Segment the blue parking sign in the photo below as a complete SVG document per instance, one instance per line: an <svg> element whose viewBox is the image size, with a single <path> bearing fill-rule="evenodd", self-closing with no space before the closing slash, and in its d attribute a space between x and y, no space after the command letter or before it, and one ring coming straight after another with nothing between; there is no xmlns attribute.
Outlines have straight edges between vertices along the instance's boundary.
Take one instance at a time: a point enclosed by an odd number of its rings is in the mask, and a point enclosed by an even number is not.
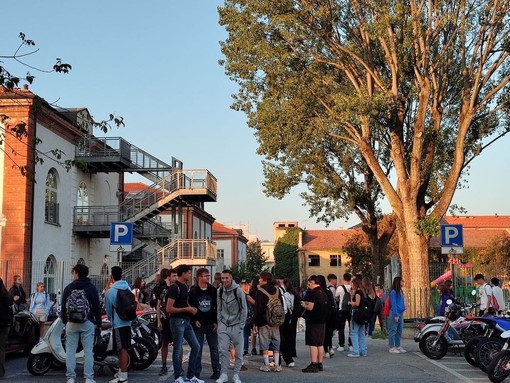
<svg viewBox="0 0 510 383"><path fill-rule="evenodd" d="M441 225L441 245L443 254L447 254L453 250L456 253L463 253L463 225Z"/></svg>
<svg viewBox="0 0 510 383"><path fill-rule="evenodd" d="M132 246L133 234L133 224L126 222L112 222L110 228L110 251L127 251L131 250Z"/></svg>

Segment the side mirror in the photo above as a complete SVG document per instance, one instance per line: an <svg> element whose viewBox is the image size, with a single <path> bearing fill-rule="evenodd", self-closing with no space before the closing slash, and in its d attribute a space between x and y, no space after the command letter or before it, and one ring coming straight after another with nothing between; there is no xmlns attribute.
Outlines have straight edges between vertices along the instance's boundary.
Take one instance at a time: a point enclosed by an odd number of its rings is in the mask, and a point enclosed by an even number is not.
<svg viewBox="0 0 510 383"><path fill-rule="evenodd" d="M453 303L453 300L449 299L445 302L449 305Z"/></svg>

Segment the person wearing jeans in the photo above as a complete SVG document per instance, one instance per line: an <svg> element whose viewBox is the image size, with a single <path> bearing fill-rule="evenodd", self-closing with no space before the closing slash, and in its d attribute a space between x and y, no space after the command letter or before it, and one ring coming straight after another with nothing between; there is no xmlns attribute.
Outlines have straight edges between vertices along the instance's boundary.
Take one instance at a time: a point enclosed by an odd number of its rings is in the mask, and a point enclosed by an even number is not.
<svg viewBox="0 0 510 383"><path fill-rule="evenodd" d="M190 288L189 301L190 305L197 308L197 313L193 318L192 323L194 331L200 346L196 376L200 377L202 366L201 362L204 340L206 338L210 353L211 363L213 373L209 378L215 380L220 377L221 368L219 360L218 340L217 329L217 290L213 285L209 283L210 277L210 271L206 268L199 268L197 271L197 284Z"/></svg>
<svg viewBox="0 0 510 383"><path fill-rule="evenodd" d="M167 305L166 310L170 315L170 327L173 337L174 346L172 355L175 383L184 383L185 381L181 375L183 371L181 363L183 343L184 339L191 348L187 373L187 379L192 383L205 383L197 377L198 372L200 345L196 337L190 321L191 316L197 314L197 308L189 306L188 300L189 292L186 282L192 279L192 267L183 264L176 267L177 275L177 281L167 289Z"/></svg>
<svg viewBox="0 0 510 383"><path fill-rule="evenodd" d="M350 324L350 337L352 344L352 352L347 355L349 357L358 357L367 355L367 345L365 331L366 323L357 323L354 319L354 313L358 308L360 306L361 300L367 292L362 291L362 282L359 278L352 279L351 299L349 302L352 308L353 312L352 318Z"/></svg>
<svg viewBox="0 0 510 383"><path fill-rule="evenodd" d="M390 314L388 318L389 352L397 354L406 352L406 350L401 347L401 340L403 329L403 315L406 309L405 305L404 296L402 290L402 283L404 282L401 277L395 277L392 285L392 289L387 299L390 299L391 309Z"/></svg>
<svg viewBox="0 0 510 383"><path fill-rule="evenodd" d="M86 383L95 383L94 378L94 365L93 344L95 327L101 328L101 309L98 291L88 278L89 270L87 266L82 264L77 264L72 270L74 281L69 284L64 290L62 296L61 307L65 308L61 311L61 318L66 327L66 370L67 383L75 383L76 375L76 353L79 340L81 340L84 352L84 375ZM68 300L72 294L73 290L83 290L86 298L89 304L89 311L87 314L87 319L83 322L78 322L76 318L69 318L68 313L66 309Z"/></svg>

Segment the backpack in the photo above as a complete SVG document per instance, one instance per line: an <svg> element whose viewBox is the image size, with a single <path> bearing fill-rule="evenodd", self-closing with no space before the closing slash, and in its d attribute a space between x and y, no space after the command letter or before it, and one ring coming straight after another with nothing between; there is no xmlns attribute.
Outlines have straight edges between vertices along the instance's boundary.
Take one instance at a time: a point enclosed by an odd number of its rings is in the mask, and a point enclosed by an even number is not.
<svg viewBox="0 0 510 383"><path fill-rule="evenodd" d="M379 314L381 311L383 307L382 301L381 298L376 295L374 299L374 307L373 309L374 313Z"/></svg>
<svg viewBox="0 0 510 383"><path fill-rule="evenodd" d="M326 304L326 308L325 312L326 316L326 320L328 321L334 318L335 313L337 309L336 301L330 289L328 287L325 291L326 299L327 299Z"/></svg>
<svg viewBox="0 0 510 383"><path fill-rule="evenodd" d="M268 324L272 327L276 326L280 326L284 323L285 319L285 314L283 304L279 298L280 294L280 291L277 287L275 294L269 294L266 290L259 286L258 290L265 294L268 298L268 302L265 310L264 318Z"/></svg>
<svg viewBox="0 0 510 383"><path fill-rule="evenodd" d="M382 310L382 314L384 317L388 317L390 315L391 307L390 298L391 297L387 296L384 306Z"/></svg>
<svg viewBox="0 0 510 383"><path fill-rule="evenodd" d="M352 319L358 324L367 324L371 322L373 311L373 307L374 303L372 299L368 295L363 294L360 301L358 308L354 309Z"/></svg>
<svg viewBox="0 0 510 383"><path fill-rule="evenodd" d="M254 322L254 309L252 305L247 301L246 300L247 308L247 316L245 324L245 326L252 326Z"/></svg>
<svg viewBox="0 0 510 383"><path fill-rule="evenodd" d="M133 321L136 317L136 313L137 305L134 294L132 293L130 289L117 289L116 303L114 307L117 314L121 320L126 321Z"/></svg>
<svg viewBox="0 0 510 383"><path fill-rule="evenodd" d="M73 289L70 294L66 301L66 311L69 322L78 323L83 323L87 320L90 310L90 305L85 293L84 289Z"/></svg>
<svg viewBox="0 0 510 383"><path fill-rule="evenodd" d="M492 306L493 309L497 311L501 310L500 309L498 301L494 294L492 294L491 302Z"/></svg>
<svg viewBox="0 0 510 383"><path fill-rule="evenodd" d="M347 303L350 301L351 297L350 292L348 292L344 284L340 286L344 289L344 293L342 301L341 300L339 310L344 311L349 311L351 310L351 306Z"/></svg>

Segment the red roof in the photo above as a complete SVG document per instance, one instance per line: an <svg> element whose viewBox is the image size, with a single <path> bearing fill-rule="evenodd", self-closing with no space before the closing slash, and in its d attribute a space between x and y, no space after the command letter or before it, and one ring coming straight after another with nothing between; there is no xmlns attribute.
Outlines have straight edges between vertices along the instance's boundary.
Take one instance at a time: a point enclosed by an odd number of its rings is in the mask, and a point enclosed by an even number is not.
<svg viewBox="0 0 510 383"><path fill-rule="evenodd" d="M357 233L357 230L348 229L346 230L303 230L302 249L311 251L328 250L340 250L344 247L351 235Z"/></svg>
<svg viewBox="0 0 510 383"><path fill-rule="evenodd" d="M460 216L456 217L450 216L445 216L441 224L463 225L463 230L464 248L484 248L488 246L489 242L498 236L505 235L510 236L510 216L494 216ZM437 248L441 247L441 242L440 237L435 237L430 240L429 248Z"/></svg>
<svg viewBox="0 0 510 383"><path fill-rule="evenodd" d="M463 228L499 228L510 229L510 216L502 216L497 215L493 216L445 216L442 223L448 224L463 225Z"/></svg>
<svg viewBox="0 0 510 383"><path fill-rule="evenodd" d="M124 192L129 193L134 192L134 193L142 191L149 187L145 184L141 182L135 182L133 183L124 183Z"/></svg>
<svg viewBox="0 0 510 383"><path fill-rule="evenodd" d="M220 235L224 234L233 235L239 235L239 232L231 228L229 228L218 222L213 222L212 229L213 235Z"/></svg>

